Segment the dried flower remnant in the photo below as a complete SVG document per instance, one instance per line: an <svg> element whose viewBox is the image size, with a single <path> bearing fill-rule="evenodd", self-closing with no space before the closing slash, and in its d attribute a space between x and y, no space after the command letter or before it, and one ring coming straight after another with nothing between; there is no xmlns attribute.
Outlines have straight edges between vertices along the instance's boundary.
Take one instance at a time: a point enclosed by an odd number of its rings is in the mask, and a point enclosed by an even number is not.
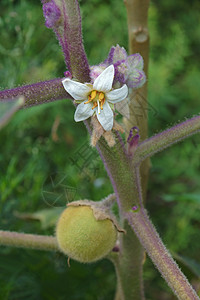
<svg viewBox="0 0 200 300"><path fill-rule="evenodd" d="M128 89L125 83L121 88L112 90L112 85L113 83L115 70L113 65L110 65L95 79L93 84L87 83L84 84L67 78L62 81L64 87L67 92L74 98L76 102L81 103L77 106L74 118L76 122L83 121L96 114L98 120L101 125L105 131L111 131L113 127L114 119L113 109L113 105L124 100L128 94Z"/></svg>
<svg viewBox="0 0 200 300"><path fill-rule="evenodd" d="M91 123L93 127L93 129L91 139L91 146L94 147L95 147L99 139L103 136L107 143L109 147L113 147L116 143L114 133L113 135L112 131L105 131L104 129L99 122L95 114L91 119ZM111 129L118 131L122 133L124 133L124 130L121 125L116 122L116 120L114 120L113 128Z"/></svg>

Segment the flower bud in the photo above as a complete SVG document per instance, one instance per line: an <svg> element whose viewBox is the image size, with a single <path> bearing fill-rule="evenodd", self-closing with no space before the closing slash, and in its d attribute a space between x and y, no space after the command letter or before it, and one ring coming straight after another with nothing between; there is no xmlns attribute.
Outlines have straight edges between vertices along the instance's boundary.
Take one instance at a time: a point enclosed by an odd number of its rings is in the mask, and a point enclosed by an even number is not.
<svg viewBox="0 0 200 300"><path fill-rule="evenodd" d="M59 8L56 4L54 0L52 0L49 2L44 4L43 7L43 12L45 19L45 25L47 28L51 28L54 27L60 18L61 17L61 13Z"/></svg>
<svg viewBox="0 0 200 300"><path fill-rule="evenodd" d="M112 250L115 245L117 238L117 229L111 218L108 218L108 216L106 213L104 218L102 215L102 209L99 209L99 213L94 212L93 208L89 205L89 201L86 201L86 205L75 204L71 203L63 212L60 217L57 224L56 233L57 240L61 251L66 254L71 258L80 262L87 263L96 261L104 257ZM79 201L82 203L83 201Z"/></svg>

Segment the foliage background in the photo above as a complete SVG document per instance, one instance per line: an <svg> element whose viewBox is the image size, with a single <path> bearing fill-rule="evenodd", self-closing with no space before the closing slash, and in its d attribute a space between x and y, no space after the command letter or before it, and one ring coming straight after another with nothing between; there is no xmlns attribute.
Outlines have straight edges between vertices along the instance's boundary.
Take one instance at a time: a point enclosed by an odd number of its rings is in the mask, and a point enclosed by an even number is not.
<svg viewBox="0 0 200 300"><path fill-rule="evenodd" d="M88 137L84 125L73 121L74 106L67 100L22 110L13 118L11 123L0 132L1 147L0 156L0 225L2 229L31 233L46 234L54 234L53 220L45 211L55 204L44 202L44 190L53 191L50 178L55 175L60 179L64 173L67 186L67 200L84 198L99 200L112 191L111 185L97 154L87 147ZM149 25L151 37L151 46L149 76L149 135L156 133L177 122L198 113L200 104L200 62L199 58L200 40L200 25L199 20L200 4L199 0L183 1L165 1L152 0L149 12ZM148 194L147 207L154 223L168 248L176 255L183 270L193 284L199 289L200 217L200 136L195 136L153 157ZM82 265L73 261L68 269L66 257L61 254L1 247L0 252L0 300L32 300L75 299L96 300L113 299L115 287L115 276L112 264L107 259L91 265ZM53 33L45 27L40 2L32 0L1 0L0 7L0 88L3 89L63 76L65 69L62 54ZM80 0L83 22L83 31L86 50L90 64L97 64L105 59L111 46L119 44L127 49L128 41L125 7L122 0ZM144 275L147 299L175 299L171 292L147 257L144 267ZM80 161L80 152L86 147L87 160ZM56 121L60 120L57 131L58 141L52 133ZM78 160L82 167L78 169L71 159ZM54 193L61 193L58 185ZM42 210L37 216L30 214ZM29 213L26 217L21 213ZM62 205L66 200L62 198Z"/></svg>

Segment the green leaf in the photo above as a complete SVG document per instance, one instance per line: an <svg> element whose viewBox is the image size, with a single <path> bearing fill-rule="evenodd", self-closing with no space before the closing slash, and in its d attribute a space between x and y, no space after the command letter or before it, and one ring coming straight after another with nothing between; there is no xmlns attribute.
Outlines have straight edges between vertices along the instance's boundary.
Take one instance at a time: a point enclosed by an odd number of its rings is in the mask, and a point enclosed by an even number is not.
<svg viewBox="0 0 200 300"><path fill-rule="evenodd" d="M5 103L3 100L0 104L0 129L6 125L17 110L22 106L23 106L24 102L24 97L20 96L19 98L7 101Z"/></svg>
<svg viewBox="0 0 200 300"><path fill-rule="evenodd" d="M20 218L21 219L25 219L38 220L41 222L41 226L44 230L48 228L53 227L55 226L59 216L65 208L66 207L56 207L49 209L45 209L38 211L34 213L18 213L20 212L15 213L16 217Z"/></svg>

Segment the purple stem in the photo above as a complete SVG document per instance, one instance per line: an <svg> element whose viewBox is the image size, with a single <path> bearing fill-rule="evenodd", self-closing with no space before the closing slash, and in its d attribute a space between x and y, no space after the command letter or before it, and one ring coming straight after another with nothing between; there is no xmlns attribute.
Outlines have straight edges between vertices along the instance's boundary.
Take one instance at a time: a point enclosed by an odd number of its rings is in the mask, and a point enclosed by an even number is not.
<svg viewBox="0 0 200 300"><path fill-rule="evenodd" d="M57 78L59 79L55 79L24 86L2 91L0 91L0 102L4 100L8 100L16 98L20 96L24 96L25 98L25 102L24 106L27 107L54 101L57 100L64 99L69 98L67 99L72 99L72 98L64 89L62 83L62 78Z"/></svg>
<svg viewBox="0 0 200 300"><path fill-rule="evenodd" d="M196 116L196 117L190 119L173 127L158 134L150 138L145 140L141 143L138 146L134 156L134 163L139 164L148 157L149 157L162 150L170 146L175 143L179 142L185 138L190 136L196 133L200 132L200 116Z"/></svg>
<svg viewBox="0 0 200 300"><path fill-rule="evenodd" d="M54 31L61 46L63 53L66 65L73 77L77 79L81 82L90 82L90 70L89 65L86 54L84 48L82 36L82 30L80 10L79 5L77 0L71 0L65 1L63 0L57 1L52 0L46 4L42 1L43 5L43 10L46 21L46 26Z"/></svg>

